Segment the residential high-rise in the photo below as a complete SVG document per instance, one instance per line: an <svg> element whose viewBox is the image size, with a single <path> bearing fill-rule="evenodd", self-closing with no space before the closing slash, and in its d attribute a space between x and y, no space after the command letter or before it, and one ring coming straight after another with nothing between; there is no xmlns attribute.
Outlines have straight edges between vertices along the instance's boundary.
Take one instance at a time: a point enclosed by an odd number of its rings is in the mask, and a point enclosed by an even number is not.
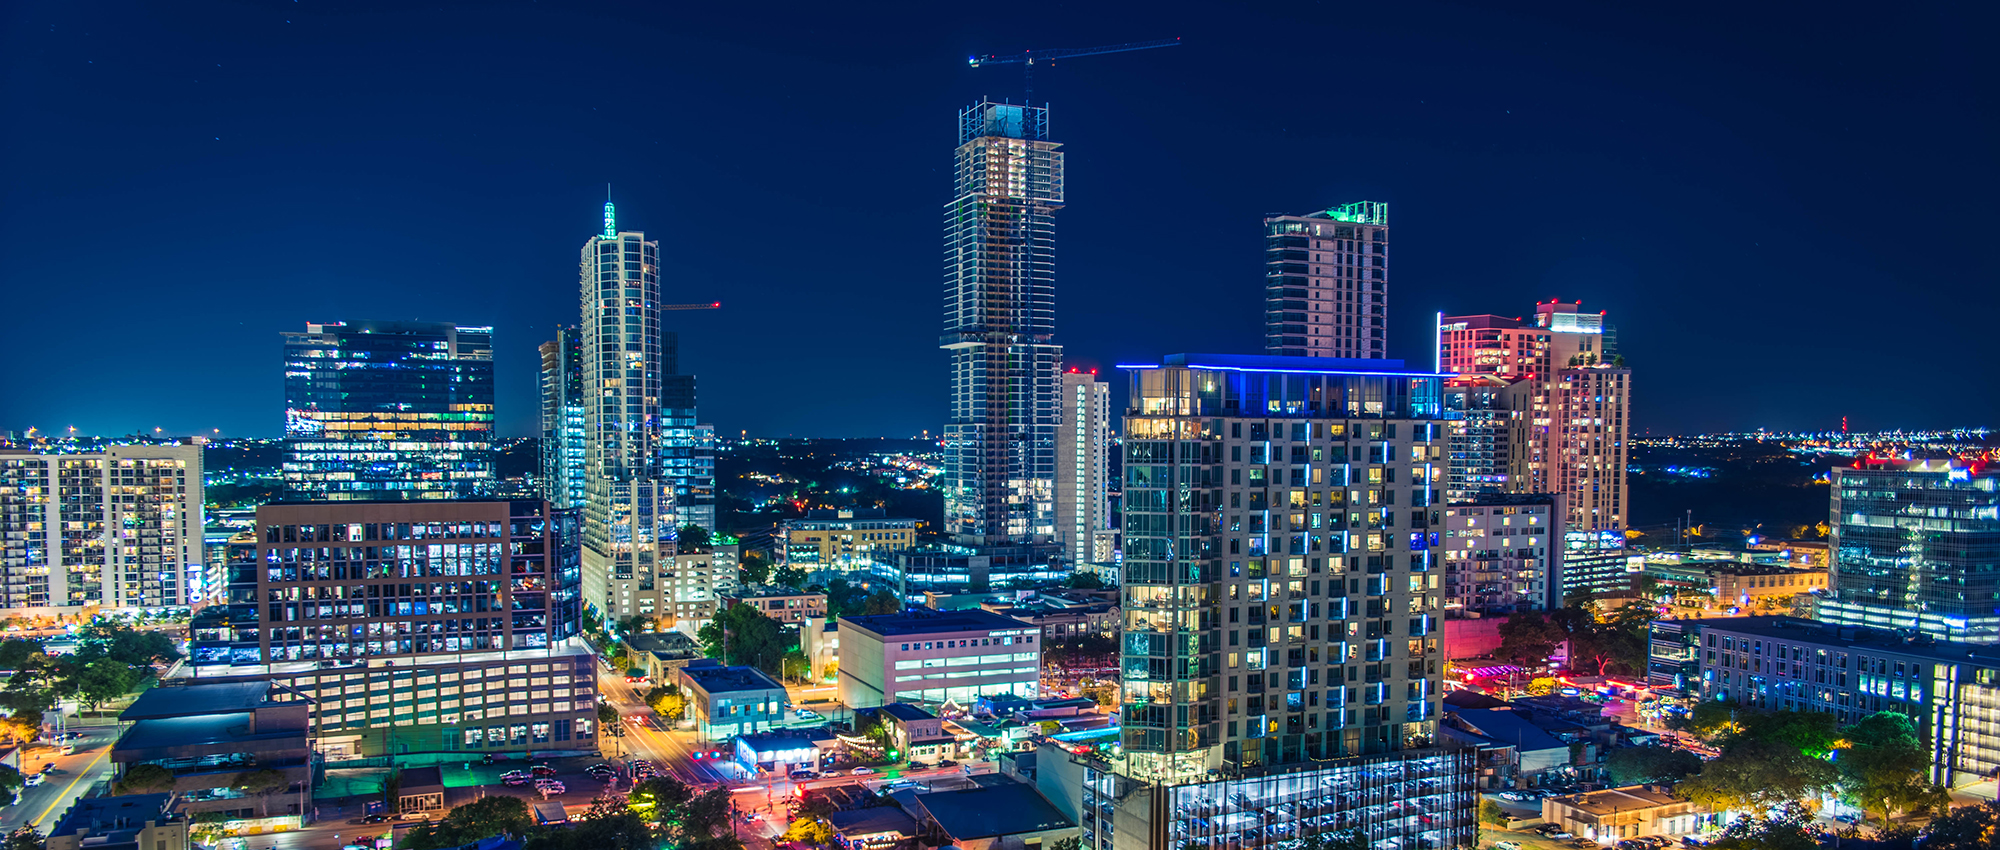
<svg viewBox="0 0 2000 850"><path fill-rule="evenodd" d="M86 606L119 609L192 606L205 598L203 469L200 445L110 445L95 451L50 454L23 450L0 450L0 607L15 617L75 614Z"/></svg>
<svg viewBox="0 0 2000 850"><path fill-rule="evenodd" d="M1616 351L1615 334L1601 313L1582 313L1573 302L1538 302L1533 322L1490 315L1443 317L1438 331L1441 371L1458 374L1466 411L1453 417L1468 446L1476 442L1474 433L1506 418L1509 426L1504 492L1561 494L1567 511L1564 550L1575 553L1621 550L1629 509L1626 480L1631 374ZM1487 478L1500 474L1485 456L1469 459L1465 474ZM1503 404L1508 415L1478 407ZM1494 482L1466 481L1470 491ZM1493 385L1505 381L1504 392Z"/></svg>
<svg viewBox="0 0 2000 850"><path fill-rule="evenodd" d="M1047 109L982 101L960 112L954 198L945 209L943 348L949 351L951 379L950 406L945 433L944 532L964 545L991 545L1051 542L1055 535L1056 432L1061 346L1054 344L1054 215L1064 204L1063 154L1049 137Z"/></svg>
<svg viewBox="0 0 2000 850"><path fill-rule="evenodd" d="M228 599L252 601L206 608L191 621L191 675L202 680L272 680L313 699L312 732L317 751L356 757L428 752L595 751L595 663L588 648L575 639L580 618L573 524L546 501L483 501L279 503L259 507L254 538L243 556L259 569L232 570Z"/></svg>
<svg viewBox="0 0 2000 850"><path fill-rule="evenodd" d="M1911 629L1937 637L1982 644L2000 643L2000 470L1982 460L1881 458L1870 455L1833 470L1831 486L1831 598L1819 602L1818 619L1888 629Z"/></svg>
<svg viewBox="0 0 2000 850"><path fill-rule="evenodd" d="M1514 462L1516 420L1527 414L1509 409L1509 381L1494 375L1473 374L1456 376L1446 382L1443 392L1444 406L1449 423L1448 439L1450 463L1445 490L1447 502L1465 502L1482 495L1510 492L1510 471Z"/></svg>
<svg viewBox="0 0 2000 850"><path fill-rule="evenodd" d="M1436 744L1441 695L1441 537L1445 441L1439 391L1444 375L1407 371L1399 360L1186 354L1167 357L1156 366L1133 366L1124 424L1124 592L1122 748L1113 754L1041 750L1037 781L1060 807L1080 817L1084 846L1101 850L1200 845L1275 848L1296 837L1271 825L1306 818L1327 830L1354 828L1374 846L1457 847L1472 840L1474 752Z"/></svg>
<svg viewBox="0 0 2000 850"><path fill-rule="evenodd" d="M656 601L662 571L673 572L674 543L681 525L694 524L713 530L713 432L697 422L695 376L678 373L677 335L664 331L657 241L648 241L643 232L618 230L613 203L604 206L604 231L585 242L580 257L581 343L585 435L583 575L585 604L612 620L638 614L648 594Z"/></svg>
<svg viewBox="0 0 2000 850"><path fill-rule="evenodd" d="M1560 497L1543 494L1482 494L1465 501L1447 503L1443 546L1446 616L1460 616L1467 613L1505 614L1520 610L1549 610L1560 606L1562 589Z"/></svg>
<svg viewBox="0 0 2000 850"><path fill-rule="evenodd" d="M1388 242L1387 203L1359 201L1304 215L1269 215L1263 220L1266 232L1266 350L1273 355L1342 358L1383 358L1385 353Z"/></svg>
<svg viewBox="0 0 2000 850"><path fill-rule="evenodd" d="M286 500L421 500L489 497L497 485L493 429L494 399L491 328L411 321L309 323L305 332L284 332L286 412L283 490Z"/></svg>
<svg viewBox="0 0 2000 850"><path fill-rule="evenodd" d="M541 399L540 488L544 498L562 509L581 507L585 500L584 482L586 421L583 393L582 352L581 336L575 327L558 328L556 339L543 343L539 348L541 359Z"/></svg>
<svg viewBox="0 0 2000 850"><path fill-rule="evenodd" d="M1056 527L1065 560L1074 565L1099 560L1096 550L1100 531L1110 529L1109 491L1110 397L1109 383L1099 379L1095 370L1070 369L1062 374L1061 408L1057 437Z"/></svg>
<svg viewBox="0 0 2000 850"><path fill-rule="evenodd" d="M1441 612L1441 565L1434 553L1443 524L1444 431L1440 406L1441 375L1408 372L1394 359L1330 370L1323 359L1193 354L1167 357L1159 367L1135 367L1125 422L1124 563L1125 610L1123 747L1133 775L1166 779L1203 776L1209 769L1237 769L1399 751L1431 737L1439 709L1441 656L1434 630Z"/></svg>

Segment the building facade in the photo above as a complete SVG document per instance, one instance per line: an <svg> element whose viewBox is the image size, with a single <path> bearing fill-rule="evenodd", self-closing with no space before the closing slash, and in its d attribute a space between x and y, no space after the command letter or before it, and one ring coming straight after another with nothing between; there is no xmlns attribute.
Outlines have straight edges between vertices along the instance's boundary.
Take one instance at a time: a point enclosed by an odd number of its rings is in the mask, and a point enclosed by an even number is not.
<svg viewBox="0 0 2000 850"><path fill-rule="evenodd" d="M768 731L783 722L788 697L784 686L752 666L728 667L704 660L677 669L678 679L694 716L698 735L705 741L726 741L735 736Z"/></svg>
<svg viewBox="0 0 2000 850"><path fill-rule="evenodd" d="M581 337L584 410L584 599L609 621L642 613L644 598L632 596L636 588L655 584L672 558L679 528L690 523L713 531L713 432L695 421L696 378L678 373L677 335L664 331L658 242L646 240L644 232L618 230L613 204L605 203L603 232L585 242L580 255Z"/></svg>
<svg viewBox="0 0 2000 850"><path fill-rule="evenodd" d="M1438 619L1442 612L1443 566L1435 551L1442 541L1445 434L1441 418L1440 375L1406 371L1400 361L1187 354L1170 356L1159 366L1134 366L1125 418L1123 749L1131 776L1167 782L1194 780L1213 770L1246 770L1418 748L1434 736L1440 689Z"/></svg>
<svg viewBox="0 0 2000 850"><path fill-rule="evenodd" d="M1440 369L1459 375L1469 444L1473 428L1501 419L1510 422L1504 492L1561 494L1567 513L1564 548L1567 553L1588 554L1622 549L1629 511L1627 479L1631 374L1616 351L1616 332L1601 313L1582 313L1576 304L1553 301L1538 303L1533 321L1489 315L1442 317L1438 331ZM1481 457L1473 467L1477 476L1502 475ZM1496 412L1476 413L1479 405L1504 404L1506 417ZM1507 384L1503 391L1491 385L1496 381Z"/></svg>
<svg viewBox="0 0 2000 850"><path fill-rule="evenodd" d="M583 392L582 349L580 333L573 327L558 328L557 338L539 346L541 361L540 386L541 391L540 489L543 497L558 508L580 508L586 503L584 486L586 422Z"/></svg>
<svg viewBox="0 0 2000 850"><path fill-rule="evenodd" d="M878 553L909 548L915 544L917 519L889 517L883 509L810 509L803 518L782 520L779 533L781 565L808 572L819 570L849 571L870 569Z"/></svg>
<svg viewBox="0 0 2000 850"><path fill-rule="evenodd" d="M961 706L971 706L980 696L1004 694L1033 699L1039 692L1041 644L1035 627L982 610L938 612L915 607L898 614L838 618L840 702L851 708L871 707L898 702L940 704L949 700Z"/></svg>
<svg viewBox="0 0 2000 850"><path fill-rule="evenodd" d="M1271 355L1340 358L1385 358L1388 232L1386 203L1359 201L1304 215L1266 216L1266 350Z"/></svg>
<svg viewBox="0 0 2000 850"><path fill-rule="evenodd" d="M0 451L0 605L16 618L73 614L88 606L116 609L158 609L200 604L207 592L202 451L200 446L112 445L93 452L54 455L20 450Z"/></svg>
<svg viewBox="0 0 2000 850"><path fill-rule="evenodd" d="M766 616L787 625L802 626L810 619L825 620L828 599L825 593L804 592L785 587L762 586L745 588L721 595L721 603L724 608L737 604L747 604Z"/></svg>
<svg viewBox="0 0 2000 850"><path fill-rule="evenodd" d="M1818 616L1824 620L1877 627L1914 629L1933 636L1977 643L2000 643L2000 468L1975 460L1898 460L1869 457L1833 470L1831 493L1831 598L1820 603Z"/></svg>
<svg viewBox="0 0 2000 850"><path fill-rule="evenodd" d="M1099 536L1110 529L1109 474L1110 460L1110 390L1108 382L1098 379L1096 370L1084 371L1072 369L1062 373L1060 420L1057 433L1056 536L1066 561L1077 565L1102 558L1097 552Z"/></svg>
<svg viewBox="0 0 2000 850"><path fill-rule="evenodd" d="M492 328L409 321L308 323L306 331L283 333L286 405L283 492L286 500L427 500L492 497L498 482L493 428L494 404Z"/></svg>
<svg viewBox="0 0 2000 850"><path fill-rule="evenodd" d="M1470 613L1504 614L1516 611L1549 610L1560 607L1561 539L1556 527L1562 514L1559 496L1524 494L1476 496L1472 501L1452 503L1445 510L1443 552L1445 577L1445 607L1448 616Z"/></svg>
<svg viewBox="0 0 2000 850"><path fill-rule="evenodd" d="M1061 347L1055 343L1055 213L1064 206L1063 154L1049 136L1048 109L982 101L960 112L953 200L945 207L944 318L941 346L949 352L950 404L944 438L944 533L967 545L1048 542L1055 537L1056 438Z"/></svg>
<svg viewBox="0 0 2000 850"><path fill-rule="evenodd" d="M515 501L339 502L265 505L259 508L256 539L230 568L229 604L209 606L191 622L193 660L184 675L204 679L265 678L314 697L313 735L320 751L368 755L400 751L587 749L594 746L595 680L588 650L575 641L581 608L575 517L540 500Z"/></svg>
<svg viewBox="0 0 2000 850"><path fill-rule="evenodd" d="M1448 448L1450 459L1445 498L1451 503L1470 502L1482 495L1511 493L1512 472L1517 461L1515 433L1517 429L1525 436L1525 427L1515 421L1526 413L1510 409L1508 382L1494 375L1459 375L1447 381L1443 391L1444 405L1448 422Z"/></svg>
<svg viewBox="0 0 2000 850"><path fill-rule="evenodd" d="M1911 717L1930 751L1930 780L1953 787L1991 778L2000 768L2000 704L2000 651L1990 645L1940 641L1896 632L1777 615L1656 622L1650 644L1651 679L1681 681L1686 694L1768 710L1814 711L1832 714L1839 725L1853 724L1878 711L1891 711Z"/></svg>

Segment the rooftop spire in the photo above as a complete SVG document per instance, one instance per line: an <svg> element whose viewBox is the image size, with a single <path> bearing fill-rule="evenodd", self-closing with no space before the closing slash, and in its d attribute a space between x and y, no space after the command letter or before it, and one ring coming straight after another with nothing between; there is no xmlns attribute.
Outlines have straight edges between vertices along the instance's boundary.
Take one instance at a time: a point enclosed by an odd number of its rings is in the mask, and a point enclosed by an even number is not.
<svg viewBox="0 0 2000 850"><path fill-rule="evenodd" d="M604 223L603 237L609 239L616 237L615 206L610 200L611 192L611 186L607 182L607 200L604 206Z"/></svg>

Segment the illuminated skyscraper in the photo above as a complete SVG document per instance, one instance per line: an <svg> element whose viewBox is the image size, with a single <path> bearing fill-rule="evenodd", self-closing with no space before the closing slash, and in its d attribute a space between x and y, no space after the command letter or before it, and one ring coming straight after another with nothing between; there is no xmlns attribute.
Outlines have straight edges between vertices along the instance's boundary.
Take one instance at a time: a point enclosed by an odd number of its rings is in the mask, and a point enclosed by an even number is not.
<svg viewBox="0 0 2000 850"><path fill-rule="evenodd" d="M1098 378L1095 369L1087 372L1072 369L1063 373L1057 448L1057 540L1063 548L1064 557L1071 565L1108 560L1111 553L1098 551L1100 541L1108 542L1110 525L1109 493L1110 399L1109 383Z"/></svg>
<svg viewBox="0 0 2000 850"><path fill-rule="evenodd" d="M1888 629L1909 629L1940 637L1980 644L2000 643L2000 471L1982 459L1882 459L1871 454L1831 471L1831 597L1818 603L1818 620Z"/></svg>
<svg viewBox="0 0 2000 850"><path fill-rule="evenodd" d="M680 525L696 524L713 530L712 430L695 423L695 376L678 374L677 336L663 331L658 241L647 241L643 232L617 230L614 205L604 204L604 232L587 240L580 254L581 347L584 417L584 488L583 587L585 604L612 620L640 613L672 609L659 603L661 570L672 570L675 538Z"/></svg>
<svg viewBox="0 0 2000 850"><path fill-rule="evenodd" d="M490 497L497 483L493 433L492 328L409 321L308 323L306 332L284 332L286 412L286 446L282 469L286 501L422 500Z"/></svg>
<svg viewBox="0 0 2000 850"><path fill-rule="evenodd" d="M580 334L575 327L558 328L557 338L541 344L541 413L540 474L542 496L559 509L581 507L585 500L584 485L586 421L582 385L582 347Z"/></svg>
<svg viewBox="0 0 2000 850"><path fill-rule="evenodd" d="M90 606L108 609L189 606L205 596L203 467L201 446L111 445L97 450L66 453L0 450L0 606L12 616L69 615Z"/></svg>
<svg viewBox="0 0 2000 850"><path fill-rule="evenodd" d="M1304 215L1275 215L1266 217L1266 350L1273 355L1345 358L1383 358L1385 353L1389 229L1386 203L1359 201Z"/></svg>
<svg viewBox="0 0 2000 850"><path fill-rule="evenodd" d="M945 433L945 532L962 544L1050 543L1055 534L1056 434L1061 346L1054 344L1054 213L1064 206L1063 154L1049 137L1047 109L982 102L960 112L954 198L946 208L943 348L949 351L951 378L950 407Z"/></svg>

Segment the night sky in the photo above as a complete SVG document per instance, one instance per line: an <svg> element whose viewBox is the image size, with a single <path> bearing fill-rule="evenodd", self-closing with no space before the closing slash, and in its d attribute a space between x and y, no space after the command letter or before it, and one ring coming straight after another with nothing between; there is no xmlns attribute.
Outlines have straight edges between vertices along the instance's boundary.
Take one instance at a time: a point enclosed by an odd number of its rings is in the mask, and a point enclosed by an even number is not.
<svg viewBox="0 0 2000 850"><path fill-rule="evenodd" d="M1068 208L1058 216L1059 340L1079 366L1145 360L1170 352L1261 350L1262 216L1364 199L1391 204L1390 353L1429 366L1434 312L1529 314L1536 299L1559 297L1609 312L1634 375L1635 427L1656 434L1719 429L1932 426L1994 424L1996 157L1994 4L1581 4L1277 3L1222 5L719 3L64 3L17 0L0 12L0 273L7 309L0 428L275 436L283 426L279 334L313 321L402 318L496 325L501 431L526 435L536 427L536 345L577 317L577 249L597 228L608 181L625 225L661 241L668 301L723 301L723 311L669 314L701 389L703 417L727 435L910 435L942 425L946 389L940 333L942 207L949 199L955 112L982 96L1021 97L1017 67L967 68L967 55L1183 36L1184 47L1061 62L1035 76L1067 155Z"/></svg>

